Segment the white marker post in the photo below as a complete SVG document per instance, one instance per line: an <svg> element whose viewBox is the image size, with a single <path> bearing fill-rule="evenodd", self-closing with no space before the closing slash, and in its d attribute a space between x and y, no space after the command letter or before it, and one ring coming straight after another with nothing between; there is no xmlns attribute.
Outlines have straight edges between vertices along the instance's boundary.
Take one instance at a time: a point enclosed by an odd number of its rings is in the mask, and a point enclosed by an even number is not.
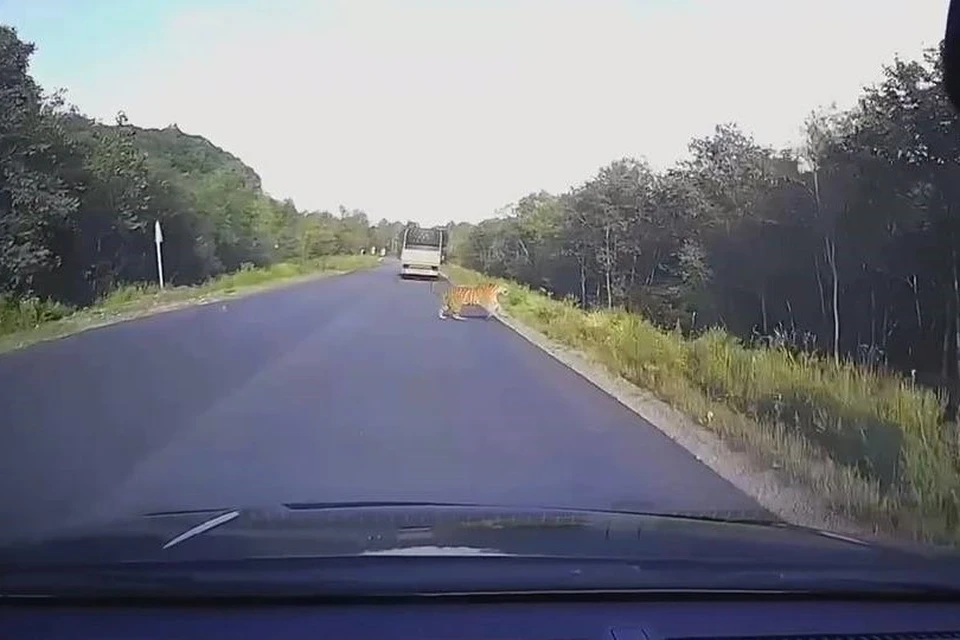
<svg viewBox="0 0 960 640"><path fill-rule="evenodd" d="M161 245L163 241L163 237L160 222L156 220L154 230L157 262L159 283L160 288L164 289L164 278L162 258Z"/></svg>

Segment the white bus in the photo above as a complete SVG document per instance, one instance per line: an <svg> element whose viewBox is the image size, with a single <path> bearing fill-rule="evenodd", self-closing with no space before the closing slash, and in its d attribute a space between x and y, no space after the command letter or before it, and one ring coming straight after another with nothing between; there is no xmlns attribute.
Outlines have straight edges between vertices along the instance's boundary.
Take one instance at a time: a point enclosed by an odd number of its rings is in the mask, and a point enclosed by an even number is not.
<svg viewBox="0 0 960 640"><path fill-rule="evenodd" d="M440 274L439 269L443 257L445 235L444 230L437 228L429 228L409 227L404 230L402 238L400 255L401 269L400 274L402 278L413 275L437 278Z"/></svg>

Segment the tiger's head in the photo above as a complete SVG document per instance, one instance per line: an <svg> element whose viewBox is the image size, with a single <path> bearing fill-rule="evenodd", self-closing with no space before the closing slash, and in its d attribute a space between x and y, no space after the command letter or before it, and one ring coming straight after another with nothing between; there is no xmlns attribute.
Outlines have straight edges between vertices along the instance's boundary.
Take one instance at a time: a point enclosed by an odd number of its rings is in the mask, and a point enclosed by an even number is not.
<svg viewBox="0 0 960 640"><path fill-rule="evenodd" d="M478 289L482 291L484 295L489 296L493 299L506 294L508 290L504 283L488 282L479 286Z"/></svg>

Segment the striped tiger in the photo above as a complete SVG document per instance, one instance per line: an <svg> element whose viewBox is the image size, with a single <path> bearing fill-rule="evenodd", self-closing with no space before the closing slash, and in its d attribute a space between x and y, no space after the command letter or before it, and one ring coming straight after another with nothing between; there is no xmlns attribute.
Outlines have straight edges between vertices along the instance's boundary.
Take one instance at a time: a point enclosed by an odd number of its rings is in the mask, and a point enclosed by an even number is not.
<svg viewBox="0 0 960 640"><path fill-rule="evenodd" d="M456 285L450 284L442 296L442 302L438 315L440 319L446 319L446 315L449 311L454 319L463 320L459 313L464 306L479 306L487 310L487 320L502 310L498 297L507 293L507 289L504 285L496 283L486 283L473 286Z"/></svg>

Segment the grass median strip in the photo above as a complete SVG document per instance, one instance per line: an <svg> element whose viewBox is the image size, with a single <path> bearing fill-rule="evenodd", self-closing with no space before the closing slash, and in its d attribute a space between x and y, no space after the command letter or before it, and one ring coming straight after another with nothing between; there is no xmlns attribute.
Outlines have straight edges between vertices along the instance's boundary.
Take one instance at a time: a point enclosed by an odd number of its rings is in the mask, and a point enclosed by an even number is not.
<svg viewBox="0 0 960 640"><path fill-rule="evenodd" d="M571 301L557 300L519 284L505 281L511 290L502 303L509 316L559 343L577 350L630 383L649 391L718 435L729 445L746 451L788 481L812 490L834 514L883 534L941 543L960 544L960 455L956 426L944 421L942 400L933 392L895 376L784 349L750 347L717 328L692 338L658 328L638 315L619 310L581 310ZM489 277L449 264L445 271L455 283L474 283Z"/></svg>
<svg viewBox="0 0 960 640"><path fill-rule="evenodd" d="M302 262L284 262L261 268L246 266L238 271L222 275L200 284L192 286L167 287L162 290L155 284L133 284L120 287L93 305L77 309L37 299L13 300L0 298L0 353L22 348L38 342L59 338L89 329L169 310L250 294L275 287L324 276L346 273L378 265L377 257L362 255L341 255L324 257Z"/></svg>

